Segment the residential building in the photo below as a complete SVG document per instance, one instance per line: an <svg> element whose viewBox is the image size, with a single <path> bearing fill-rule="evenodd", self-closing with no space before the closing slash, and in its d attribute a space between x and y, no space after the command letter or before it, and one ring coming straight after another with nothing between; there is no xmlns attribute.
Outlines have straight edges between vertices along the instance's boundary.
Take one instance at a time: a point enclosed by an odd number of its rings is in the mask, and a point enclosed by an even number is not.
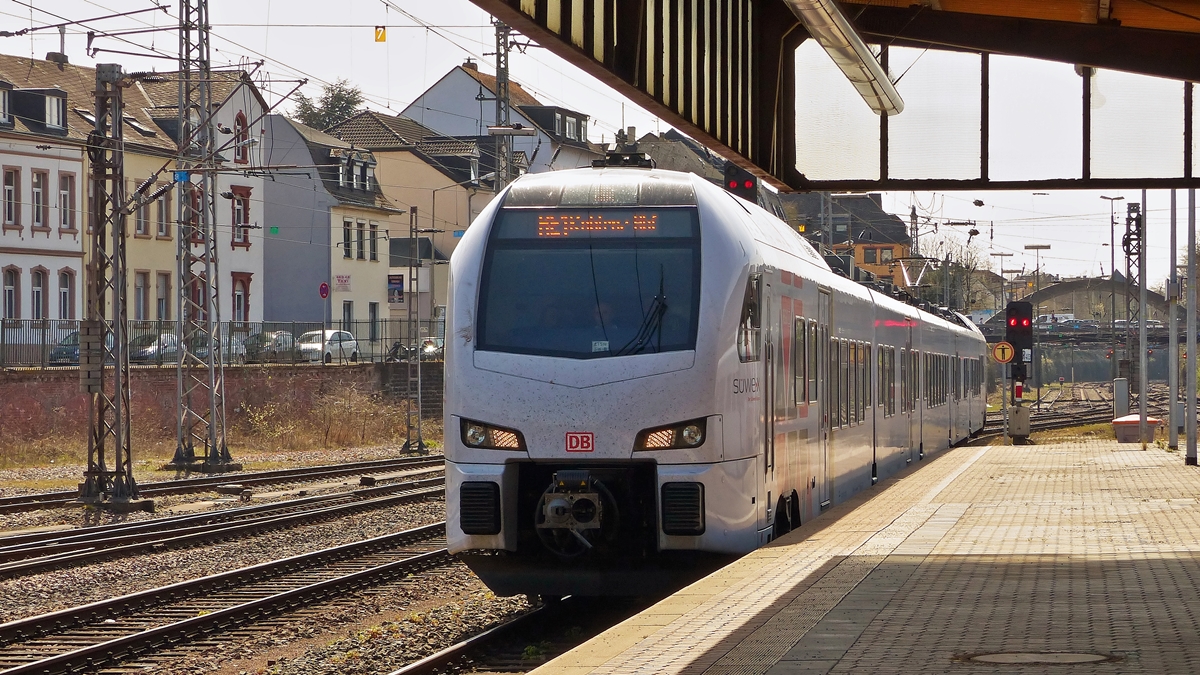
<svg viewBox="0 0 1200 675"><path fill-rule="evenodd" d="M217 167L215 195L201 195L199 188L188 191L194 204L206 198L215 201L217 257L220 277L217 281L219 320L234 322L234 331L249 330L245 322L262 322L265 296L263 274L263 182L265 114L269 107L248 74L240 71L214 71L210 89L211 98L215 103L213 114L216 127ZM147 112L159 129L175 142L179 134L178 115L178 82L173 73L162 73L156 80L139 82L136 87L148 100ZM153 234L142 235L162 244L159 255L176 251L175 233L160 235L163 221L158 218L159 211L168 214L170 223L177 223L177 201L184 192L178 187L144 216L152 221ZM155 267L154 293L155 301L150 313L157 317L163 292L159 284L168 278ZM189 243L196 251L205 244L201 239ZM134 175L127 169L133 181L143 180L148 176ZM174 307L165 312L176 317Z"/></svg>
<svg viewBox="0 0 1200 675"><path fill-rule="evenodd" d="M388 318L389 239L407 235L408 216L389 202L380 187L378 160L371 152L277 114L267 116L266 150L273 163L303 168L278 172L263 188L263 214L268 227L264 241L265 321L321 322L355 332L363 351L382 348L380 323ZM321 284L328 284L328 298L320 297Z"/></svg>
<svg viewBox="0 0 1200 675"><path fill-rule="evenodd" d="M533 136L511 136L511 148L515 162L527 164L529 172L538 173L545 171L588 167L594 159L603 158L605 152L601 148L588 142L589 116L563 107L542 104L518 83L510 81L511 123L536 130ZM465 63L452 69L417 98L401 115L446 136L462 137L487 135L487 127L496 125L496 76L482 73L475 62L469 59Z"/></svg>
<svg viewBox="0 0 1200 675"><path fill-rule="evenodd" d="M364 111L331 128L329 132L358 148L370 151L378 163L375 169L382 195L395 207L416 212L415 222L406 220L391 233L389 250L392 268L389 279L389 309L391 318L406 319L415 291L420 296L415 309L423 319L432 317L447 296L448 268L445 264L466 229L494 195L494 138L486 136L444 137L407 118ZM410 226L423 232L418 233L419 245L414 259L410 238Z"/></svg>
<svg viewBox="0 0 1200 675"><path fill-rule="evenodd" d="M910 238L905 224L898 216L883 211L881 194L840 194L828 196L823 209L821 193L781 193L777 197L785 220L812 241L825 244L835 253L852 256L855 266L862 268L886 282L904 285L904 273L899 260L910 257Z"/></svg>

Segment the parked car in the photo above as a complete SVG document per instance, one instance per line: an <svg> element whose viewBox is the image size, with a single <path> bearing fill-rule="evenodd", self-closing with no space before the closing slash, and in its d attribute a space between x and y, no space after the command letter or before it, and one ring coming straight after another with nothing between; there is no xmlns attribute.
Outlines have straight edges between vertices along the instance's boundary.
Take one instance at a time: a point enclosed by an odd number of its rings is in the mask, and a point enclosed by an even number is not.
<svg viewBox="0 0 1200 675"><path fill-rule="evenodd" d="M223 345L221 356L225 363L244 363L246 359L246 350L242 341L235 337L225 335L222 339ZM195 335L188 343L188 351L201 359L207 359L211 346L217 342L214 338L208 345L202 335Z"/></svg>
<svg viewBox="0 0 1200 675"><path fill-rule="evenodd" d="M336 360L343 361L357 362L359 357L358 344L353 335L347 331L327 329L323 331L312 331L302 334L298 340L296 346L301 361L315 361L322 360L326 363L331 363Z"/></svg>
<svg viewBox="0 0 1200 675"><path fill-rule="evenodd" d="M151 334L138 335L129 342L129 359L131 363L176 363L179 356L178 342L174 333Z"/></svg>
<svg viewBox="0 0 1200 675"><path fill-rule="evenodd" d="M80 352L79 331L73 331L50 350L48 357L48 364L58 366L79 364ZM111 349L112 345L112 338L110 334L106 339L107 346ZM111 359L107 362L111 363Z"/></svg>
<svg viewBox="0 0 1200 675"><path fill-rule="evenodd" d="M247 362L259 363L276 362L288 362L301 359L296 352L295 339L291 333L286 331L264 331L248 336L242 343L245 350L245 358Z"/></svg>

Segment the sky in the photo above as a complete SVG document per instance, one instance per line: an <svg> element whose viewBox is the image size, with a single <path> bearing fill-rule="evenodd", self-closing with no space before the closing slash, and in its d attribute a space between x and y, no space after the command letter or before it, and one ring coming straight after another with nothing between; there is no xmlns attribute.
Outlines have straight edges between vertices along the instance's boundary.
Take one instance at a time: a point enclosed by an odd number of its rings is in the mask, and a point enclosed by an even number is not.
<svg viewBox="0 0 1200 675"><path fill-rule="evenodd" d="M494 72L494 32L488 15L466 0L343 0L333 3L310 0L210 0L213 66L264 61L259 71L270 102L278 101L304 77L309 82L300 90L315 98L323 85L343 77L363 91L370 109L398 113L453 67L472 57L484 72ZM992 253L1012 253L1003 268L1033 270L1038 258L1025 245L1051 245L1039 258L1045 273L1066 276L1099 275L1110 271L1110 205L1097 191L1017 192L980 191L969 193L884 193L884 208L905 218L914 205L920 216L943 224L922 227L922 241L944 236L966 243L970 227L945 225L945 221L973 221L980 234L971 240L977 256L999 271ZM992 177L1048 177L1078 158L1079 83L1071 65L992 58ZM72 63L118 62L128 70L176 68L172 60L101 51L88 58L87 29L106 31L165 29L117 37L97 37L92 44L100 49L175 57L178 47L174 32L176 3L163 0L0 0L0 30L14 31L71 20L89 19L165 5L171 14L155 11L68 27L65 46ZM973 71L950 54L912 50L892 54L890 64L908 108L891 122L893 140L912 138L911 153L894 153L897 162L908 156L913 172L929 171L922 158L952 153L978 111L978 96L955 96L959 80ZM1160 148L1174 143L1170 134L1159 133L1180 103L1172 92L1178 83L1106 72L1093 99L1093 137L1113 140L1094 150L1094 162L1115 171L1128 169L1152 176ZM639 134L671 127L548 51L531 44L510 56L511 78L543 102L590 114L589 139L610 143L616 130L635 125ZM836 111L836 117L797 126L824 133L832 157L870 156L873 139L854 123L876 124L860 99L846 98L844 82L820 52L798 54L797 61L819 86L822 76L833 93L819 100L820 111ZM1169 191L1151 191L1148 196L1147 250L1149 283L1159 285L1179 255L1169 250ZM0 39L3 53L41 57L60 48L57 29ZM1103 193L1126 198L1116 204L1118 254L1126 203L1142 200L1138 190ZM1178 193L1178 241L1186 242L1186 192ZM386 42L376 42L374 26L388 26ZM975 101L975 112L959 110Z"/></svg>

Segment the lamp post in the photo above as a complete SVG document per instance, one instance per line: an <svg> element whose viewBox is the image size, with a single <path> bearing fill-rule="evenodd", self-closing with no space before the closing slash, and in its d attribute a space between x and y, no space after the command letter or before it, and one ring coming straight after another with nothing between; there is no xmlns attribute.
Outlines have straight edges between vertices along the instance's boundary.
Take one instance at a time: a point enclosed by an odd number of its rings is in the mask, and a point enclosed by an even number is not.
<svg viewBox="0 0 1200 675"><path fill-rule="evenodd" d="M1035 375L1037 387L1037 401L1036 406L1040 412L1040 404L1042 377L1042 355L1040 349L1040 337L1037 332L1036 317L1040 317L1040 296L1039 301L1035 306L1035 350L1037 354ZM1041 275L1040 264L1040 250L1050 250L1051 245L1047 244L1032 244L1024 246L1025 250L1035 250L1035 295L1040 294L1040 279Z"/></svg>
<svg viewBox="0 0 1200 675"><path fill-rule="evenodd" d="M1115 268L1115 201L1124 201L1124 196L1110 197L1101 195L1101 199L1107 200L1110 204L1110 338L1111 342L1110 379L1115 380L1118 373L1117 367L1118 357L1116 350L1117 344L1115 330L1115 297L1116 291Z"/></svg>

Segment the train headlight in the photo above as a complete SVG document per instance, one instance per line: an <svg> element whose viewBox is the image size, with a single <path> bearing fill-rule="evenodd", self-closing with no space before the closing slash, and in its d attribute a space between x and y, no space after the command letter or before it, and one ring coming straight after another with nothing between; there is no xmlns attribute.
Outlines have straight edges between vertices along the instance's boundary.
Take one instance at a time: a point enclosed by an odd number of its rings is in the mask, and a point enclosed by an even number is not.
<svg viewBox="0 0 1200 675"><path fill-rule="evenodd" d="M479 422L463 419L461 423L461 440L467 447L483 449L526 450L524 439L521 433L516 430L494 426Z"/></svg>
<svg viewBox="0 0 1200 675"><path fill-rule="evenodd" d="M692 448L698 447L704 443L706 434L706 420L704 418L643 430L637 434L634 450L654 450Z"/></svg>

